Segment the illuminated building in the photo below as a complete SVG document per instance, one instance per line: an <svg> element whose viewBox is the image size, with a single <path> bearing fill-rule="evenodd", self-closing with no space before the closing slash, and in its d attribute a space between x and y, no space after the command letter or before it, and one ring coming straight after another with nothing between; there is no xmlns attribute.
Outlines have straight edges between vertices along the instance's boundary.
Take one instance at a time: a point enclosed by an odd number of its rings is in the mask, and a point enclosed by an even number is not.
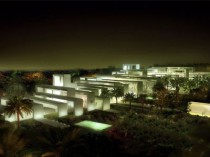
<svg viewBox="0 0 210 157"><path fill-rule="evenodd" d="M129 93L133 93L137 96L140 94L153 94L152 88L159 78L164 76L177 77L185 77L190 79L196 76L209 76L210 72L206 71L199 71L192 67L153 67L146 69L141 69L139 64L123 64L122 70L113 72L111 76L106 76L98 75L90 77L81 77L79 81L72 83L70 74L53 74L53 85L36 85L36 91L33 96L29 97L34 102L32 115L24 115L24 119L34 118L35 119L43 118L46 114L54 112L58 114L59 117L67 115L72 112L76 116L82 115L85 111L89 111L97 109L104 110L110 110L110 103L115 103L115 98L103 98L100 96L103 89L113 90L114 88L118 87L122 89L124 94ZM202 110L208 108L208 105L202 105L205 107L197 109L197 108L194 102L191 106L192 110L192 114L199 112L198 114L205 112ZM11 117L5 117L6 120L12 121L16 121L16 114ZM6 105L7 99L3 97L1 100L1 105ZM119 102L121 102L122 98L118 98Z"/></svg>

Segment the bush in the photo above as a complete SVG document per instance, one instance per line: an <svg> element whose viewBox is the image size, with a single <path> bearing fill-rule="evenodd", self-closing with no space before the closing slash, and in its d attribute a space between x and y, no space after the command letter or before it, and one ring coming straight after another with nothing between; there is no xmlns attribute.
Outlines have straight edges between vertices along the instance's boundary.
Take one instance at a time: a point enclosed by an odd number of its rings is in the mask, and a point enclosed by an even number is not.
<svg viewBox="0 0 210 157"><path fill-rule="evenodd" d="M157 152L159 155L157 156L168 156L172 154L180 152L184 149L188 148L191 145L186 135L188 130L188 126L184 125L187 123L181 121L176 123L170 120L162 118L157 119L155 118L149 118L143 115L134 112L130 112L121 118L115 126L116 132L120 133L122 142L125 139L130 141L124 143L126 148L129 153L137 155L150 156L156 156Z"/></svg>

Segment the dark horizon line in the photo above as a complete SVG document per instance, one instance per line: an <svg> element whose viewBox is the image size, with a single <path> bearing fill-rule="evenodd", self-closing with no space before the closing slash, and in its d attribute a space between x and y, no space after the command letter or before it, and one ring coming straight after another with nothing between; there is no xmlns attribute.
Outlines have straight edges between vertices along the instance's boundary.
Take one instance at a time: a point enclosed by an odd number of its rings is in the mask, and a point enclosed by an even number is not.
<svg viewBox="0 0 210 157"><path fill-rule="evenodd" d="M38 69L40 68L36 69L14 69L0 70L0 72L3 72L18 71L16 72L20 71L24 72L45 71L67 71L84 70L96 70L109 69L113 68L116 69L120 69L122 65L120 66L108 65L107 67L95 68L73 68L69 69L71 68L55 69ZM146 66L142 65L139 63L141 68L146 68L158 66L160 67L161 66L170 66L168 67L172 66L179 67L190 66L194 67L199 66L210 66L210 63L187 63L183 64L169 63L155 63L151 65ZM132 63L135 64L139 64L137 63ZM130 64L132 64L131 62Z"/></svg>

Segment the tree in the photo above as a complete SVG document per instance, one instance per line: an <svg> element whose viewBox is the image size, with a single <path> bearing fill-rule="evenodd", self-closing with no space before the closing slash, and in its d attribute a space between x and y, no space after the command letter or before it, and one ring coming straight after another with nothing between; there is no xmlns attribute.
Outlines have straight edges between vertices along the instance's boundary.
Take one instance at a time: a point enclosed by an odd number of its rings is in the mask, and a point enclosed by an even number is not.
<svg viewBox="0 0 210 157"><path fill-rule="evenodd" d="M32 113L32 100L28 99L25 98L25 92L26 94L24 87L23 89L22 81L20 77L13 77L10 81L9 85L7 89L7 93L8 101L6 107L5 105L4 113L8 115L9 117L14 114L18 115L17 116L18 128L20 128L20 115L23 119L23 113L26 113L27 115Z"/></svg>
<svg viewBox="0 0 210 157"><path fill-rule="evenodd" d="M1 72L0 75L0 89L2 96L5 92L6 88L9 81L9 77L8 77L4 74Z"/></svg>
<svg viewBox="0 0 210 157"><path fill-rule="evenodd" d="M175 106L174 107L178 105L179 105L180 99L180 97L179 92L181 87L182 89L187 81L186 78L173 78L175 79L171 79L170 82L171 87L175 88L174 95L170 95L173 96L173 99L171 99L176 101L173 101Z"/></svg>
<svg viewBox="0 0 210 157"><path fill-rule="evenodd" d="M111 96L111 91L106 88L105 88L103 89L102 90L100 96L101 97L106 98L110 98Z"/></svg>
<svg viewBox="0 0 210 157"><path fill-rule="evenodd" d="M184 90L188 93L190 93L191 90L195 88L195 84L194 81L189 79L190 80L187 80L184 86Z"/></svg>
<svg viewBox="0 0 210 157"><path fill-rule="evenodd" d="M71 151L71 153L75 153L76 141L79 136L80 129L76 128L77 129L62 129L59 128L55 129L51 129L43 130L41 135L37 137L36 137L35 141L36 140L38 144L37 148L44 149L44 154L41 155L43 156L47 156L58 157L69 156ZM79 145L79 143L76 144ZM79 142L78 140L77 142Z"/></svg>
<svg viewBox="0 0 210 157"><path fill-rule="evenodd" d="M207 99L208 95L208 91L202 86L201 87L191 90L189 94L190 96L193 101L205 101Z"/></svg>
<svg viewBox="0 0 210 157"><path fill-rule="evenodd" d="M164 107L165 107L168 101L167 100L168 96L168 92L165 88L164 90L157 91L156 93L156 97L155 104L157 108L159 107L162 111L163 106Z"/></svg>
<svg viewBox="0 0 210 157"><path fill-rule="evenodd" d="M22 151L27 144L27 141L23 134L18 130L15 130L11 128L7 128L5 129L1 129L0 132L0 157L13 157L17 155L18 153Z"/></svg>
<svg viewBox="0 0 210 157"><path fill-rule="evenodd" d="M174 89L175 87L175 95L178 95L181 87L183 87L186 82L186 79L184 78L173 78L175 79L170 79L170 84Z"/></svg>
<svg viewBox="0 0 210 157"><path fill-rule="evenodd" d="M195 88L199 88L201 85L203 81L203 78L202 80L201 76L195 76L193 79L193 80L195 84Z"/></svg>
<svg viewBox="0 0 210 157"><path fill-rule="evenodd" d="M122 97L124 94L122 88L118 87L114 87L112 91L111 92L112 97L115 97L116 101L116 105L117 103L117 101L118 97Z"/></svg>
<svg viewBox="0 0 210 157"><path fill-rule="evenodd" d="M137 103L139 103L143 105L144 104L145 104L147 96L146 94L140 94L137 98Z"/></svg>
<svg viewBox="0 0 210 157"><path fill-rule="evenodd" d="M160 81L157 81L155 85L153 87L153 92L156 93L158 91L165 90L164 84Z"/></svg>
<svg viewBox="0 0 210 157"><path fill-rule="evenodd" d="M170 83L171 76L163 76L161 79L161 81L166 88L168 90Z"/></svg>
<svg viewBox="0 0 210 157"><path fill-rule="evenodd" d="M71 81L72 83L76 82L80 80L79 77L80 79L80 71L79 70L75 70L75 71L71 73Z"/></svg>
<svg viewBox="0 0 210 157"><path fill-rule="evenodd" d="M6 93L7 97L11 98L16 97L20 98L21 96L21 98L25 96L26 92L26 91L23 84L23 79L22 81L21 77L17 76L12 76L14 77L10 78L9 82L6 88Z"/></svg>
<svg viewBox="0 0 210 157"><path fill-rule="evenodd" d="M38 84L48 84L49 82L49 81L42 72L29 72L31 73L26 73L21 77L23 86L28 94L33 95L33 94L35 91L35 86Z"/></svg>
<svg viewBox="0 0 210 157"><path fill-rule="evenodd" d="M20 115L23 119L23 113L26 113L27 115L32 113L32 100L28 99L20 98L16 96L17 97L13 97L9 99L9 102L8 100L6 107L5 105L4 113L8 115L9 117L14 114L18 114L17 115L18 128L20 128Z"/></svg>
<svg viewBox="0 0 210 157"><path fill-rule="evenodd" d="M128 101L130 106L130 110L131 108L131 104L134 100L135 98L135 94L133 93L126 93L124 97L125 102Z"/></svg>

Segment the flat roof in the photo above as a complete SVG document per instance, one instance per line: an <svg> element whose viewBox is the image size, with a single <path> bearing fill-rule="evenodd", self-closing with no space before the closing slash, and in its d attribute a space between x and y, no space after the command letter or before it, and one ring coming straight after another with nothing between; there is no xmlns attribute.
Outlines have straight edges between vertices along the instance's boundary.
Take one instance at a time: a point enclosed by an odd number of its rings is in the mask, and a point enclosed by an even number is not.
<svg viewBox="0 0 210 157"><path fill-rule="evenodd" d="M77 100L82 101L83 101L83 99L74 97L65 96L52 94L47 93L35 92L34 95L45 96L53 98L56 98L65 100L74 101L79 101Z"/></svg>
<svg viewBox="0 0 210 157"><path fill-rule="evenodd" d="M99 86L104 87L122 87L122 85L111 85L97 84L93 84L86 82L88 83L78 83L78 86L81 86L90 87L88 86L93 87L101 87Z"/></svg>
<svg viewBox="0 0 210 157"><path fill-rule="evenodd" d="M47 88L61 90L75 90L75 88L69 87L60 86L56 86L43 84L41 85L36 85L36 87Z"/></svg>
<svg viewBox="0 0 210 157"><path fill-rule="evenodd" d="M30 96L29 99L41 101L49 103L53 105L57 106L61 104L67 104L65 103L56 101L43 98L36 97L34 96Z"/></svg>

